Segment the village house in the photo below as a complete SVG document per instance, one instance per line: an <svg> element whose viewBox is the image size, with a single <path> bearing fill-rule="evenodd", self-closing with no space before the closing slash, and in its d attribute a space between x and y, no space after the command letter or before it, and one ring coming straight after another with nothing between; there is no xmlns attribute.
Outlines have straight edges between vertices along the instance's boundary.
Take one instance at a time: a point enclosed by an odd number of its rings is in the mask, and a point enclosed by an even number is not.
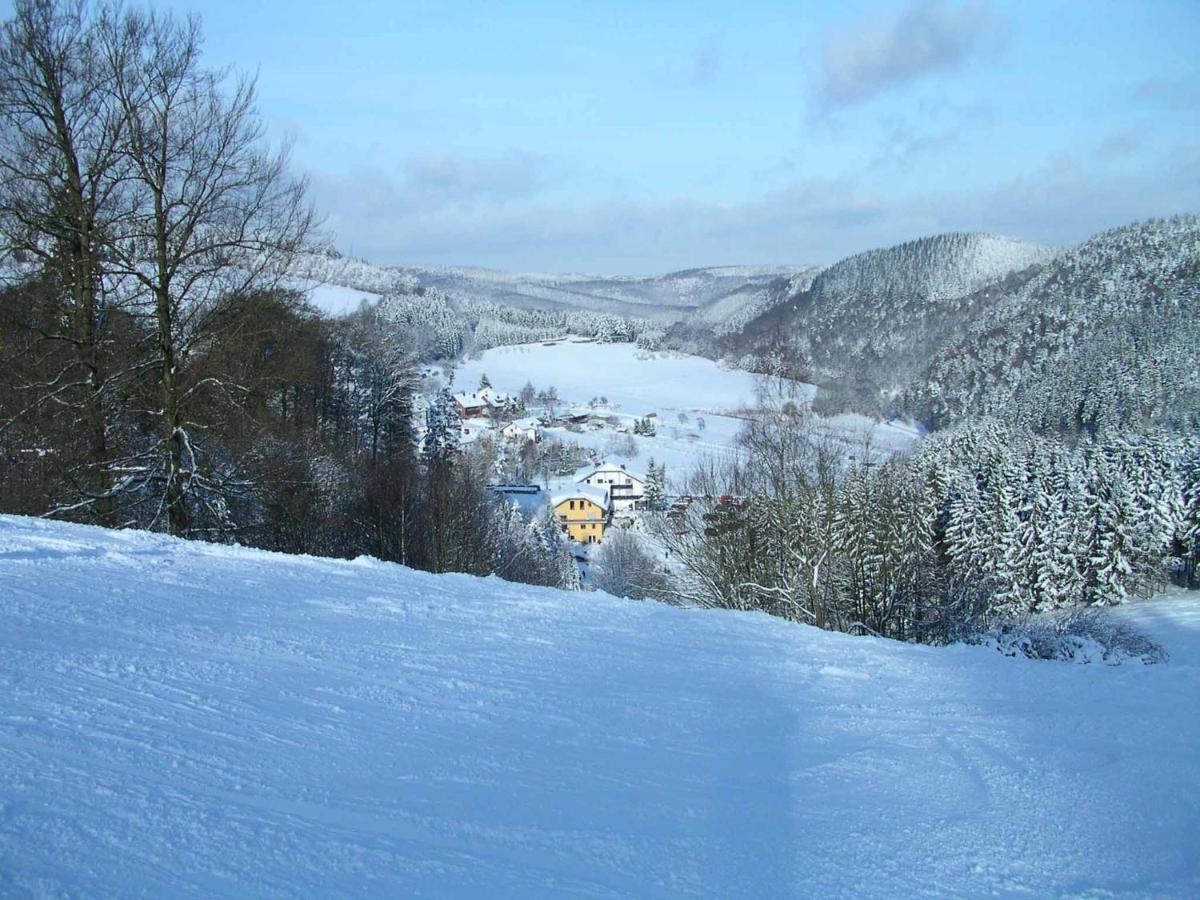
<svg viewBox="0 0 1200 900"><path fill-rule="evenodd" d="M484 435L490 433L492 429L490 421L486 419L463 418L460 423L460 444L470 444Z"/></svg>
<svg viewBox="0 0 1200 900"><path fill-rule="evenodd" d="M539 438L538 422L536 418L530 417L512 421L503 427L500 431L501 436L506 439L519 442L532 441L536 442Z"/></svg>
<svg viewBox="0 0 1200 900"><path fill-rule="evenodd" d="M597 544L602 542L603 536L611 518L611 507L608 492L599 488L583 486L552 497L551 504L555 517L571 540L585 544Z"/></svg>
<svg viewBox="0 0 1200 900"><path fill-rule="evenodd" d="M578 479L578 483L606 490L609 494L612 511L615 516L632 516L633 512L645 508L645 477L626 470L625 465L605 462L600 464Z"/></svg>
<svg viewBox="0 0 1200 900"><path fill-rule="evenodd" d="M496 391L490 388L483 388L479 391L454 394L452 398L455 408L462 419L475 418L515 409L516 401L508 394Z"/></svg>

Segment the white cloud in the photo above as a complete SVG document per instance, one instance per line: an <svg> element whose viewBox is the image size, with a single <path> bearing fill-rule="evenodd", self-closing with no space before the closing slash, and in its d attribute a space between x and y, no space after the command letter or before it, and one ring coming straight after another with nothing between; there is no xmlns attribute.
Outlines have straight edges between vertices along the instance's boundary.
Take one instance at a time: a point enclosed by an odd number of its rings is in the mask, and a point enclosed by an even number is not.
<svg viewBox="0 0 1200 900"><path fill-rule="evenodd" d="M940 232L964 230L998 232L1054 244L1076 243L1098 230L1144 218L1200 210L1200 153L1194 148L1157 159L1140 174L1113 172L1094 156L1055 159L1018 177L998 179L976 189L912 194L874 189L850 178L808 178L741 202L717 203L688 198L649 202L614 196L587 201L558 200L500 166L500 183L467 197L469 179L455 168L452 178L419 165L420 178L406 164L394 179L377 172L314 179L317 200L340 249L380 262L438 265L480 265L513 270L646 274L699 266L747 263L828 263L857 252ZM416 202L432 194L442 202Z"/></svg>
<svg viewBox="0 0 1200 900"><path fill-rule="evenodd" d="M1194 78L1180 77L1157 77L1142 79L1133 86L1132 95L1136 101L1153 103L1175 111L1193 110L1200 106L1200 82Z"/></svg>
<svg viewBox="0 0 1200 900"><path fill-rule="evenodd" d="M900 12L883 20L866 22L831 39L824 48L820 78L814 91L819 107L825 110L860 103L886 90L930 74L958 69L968 58L997 50L1007 38L1008 24L983 0L973 0L955 5L938 0L917 0Z"/></svg>

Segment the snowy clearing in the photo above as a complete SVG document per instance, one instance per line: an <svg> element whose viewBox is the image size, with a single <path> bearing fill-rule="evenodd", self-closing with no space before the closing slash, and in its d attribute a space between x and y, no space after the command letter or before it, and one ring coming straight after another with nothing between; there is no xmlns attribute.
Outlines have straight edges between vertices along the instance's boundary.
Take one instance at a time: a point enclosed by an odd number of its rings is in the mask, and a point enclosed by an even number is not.
<svg viewBox="0 0 1200 900"><path fill-rule="evenodd" d="M1136 608L1173 654L1167 665L1111 668L1013 660L981 648L936 649L821 632L753 614L692 611L452 575L431 576L388 564L320 560L0 516L0 894L215 895L434 894L440 896L875 896L1015 893L1196 896L1200 885L1200 597L1181 595Z"/></svg>
<svg viewBox="0 0 1200 900"><path fill-rule="evenodd" d="M642 351L631 343L576 342L565 340L550 344L527 344L489 349L478 358L466 360L456 369L455 384L461 389L474 389L484 373L498 390L517 393L528 380L541 390L554 385L563 400L582 404L597 396L604 396L624 414L639 415L666 409L717 412L753 406L756 398L756 377L745 371L723 368L710 359L674 353Z"/></svg>
<svg viewBox="0 0 1200 900"><path fill-rule="evenodd" d="M370 305L376 303L380 298L379 294L342 285L312 282L297 282L296 289L304 293L308 302L327 315L336 317L350 314L358 310L363 303Z"/></svg>

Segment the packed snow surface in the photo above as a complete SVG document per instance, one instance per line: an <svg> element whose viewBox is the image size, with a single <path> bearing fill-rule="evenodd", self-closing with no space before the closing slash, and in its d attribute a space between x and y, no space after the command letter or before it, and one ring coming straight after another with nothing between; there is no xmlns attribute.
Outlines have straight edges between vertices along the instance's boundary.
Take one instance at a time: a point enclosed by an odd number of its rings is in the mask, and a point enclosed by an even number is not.
<svg viewBox="0 0 1200 900"><path fill-rule="evenodd" d="M1173 655L1166 665L1107 667L1013 660L980 647L938 649L826 633L759 615L689 610L457 576L432 576L377 562L319 560L0 516L0 895L534 896L1200 896L1200 599L1180 594L1132 610Z"/></svg>

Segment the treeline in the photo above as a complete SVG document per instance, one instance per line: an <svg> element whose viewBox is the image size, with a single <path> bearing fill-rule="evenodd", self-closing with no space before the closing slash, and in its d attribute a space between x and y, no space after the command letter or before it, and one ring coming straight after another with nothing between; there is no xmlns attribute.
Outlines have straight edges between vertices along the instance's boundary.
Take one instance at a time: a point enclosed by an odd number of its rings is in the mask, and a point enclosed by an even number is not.
<svg viewBox="0 0 1200 900"><path fill-rule="evenodd" d="M938 643L961 639L999 623L1064 609L1110 605L1173 582L1197 587L1200 581L1200 452L1194 439L1163 433L1068 445L991 421L959 428L927 438L911 455L881 456L864 447L853 451L817 436L801 408L786 404L747 426L740 461L697 471L687 489L696 499L686 511L656 520L657 538L684 568L686 577L668 589L655 582L656 596L706 606L760 610L820 627Z"/></svg>
<svg viewBox="0 0 1200 900"><path fill-rule="evenodd" d="M495 347L559 339L569 334L592 338L602 342L641 342L644 334L652 344L659 333L647 322L633 318L581 310L548 310L511 307L479 299L459 300L436 288L417 286L395 291L384 297L379 304L387 317L398 325L418 329L428 334L430 339L425 343L423 358L430 360L456 360L465 355L477 354Z"/></svg>
<svg viewBox="0 0 1200 900"><path fill-rule="evenodd" d="M578 575L554 523L521 518L487 491L492 461L458 451L452 433L417 450L412 421L418 361L438 332L398 321L385 310L368 310L339 321L324 320L286 288L297 253L314 239L314 220L303 182L289 174L286 151L266 146L251 83L202 66L198 25L142 9L49 0L20 0L0 33L0 234L6 282L0 301L0 510L113 526L142 528L279 550L337 556L369 555L435 571L493 572L533 583L571 586Z"/></svg>
<svg viewBox="0 0 1200 900"><path fill-rule="evenodd" d="M214 308L203 327L222 338L188 357L176 373L187 391L213 377L237 390L210 392L189 406L189 440L195 473L184 494L188 526L177 534L294 553L348 557L364 554L432 571L491 574L535 584L576 588L578 572L558 526L545 517L526 518L487 489L497 470L487 447L471 453L457 446L457 415L442 402L429 405L429 436L419 448L413 429L413 398L419 382L414 334L393 328L375 309L337 320L324 319L291 291L275 290L227 300ZM0 294L4 342L0 352L0 418L8 424L0 448L0 511L127 527L172 530L161 512L162 494L112 470L108 504L97 504L89 490L93 462L71 390L46 400L40 388L60 364L38 325L61 314L63 294L37 277ZM104 394L111 459L136 459L157 447L155 376L150 370L109 385ZM103 344L105 360L132 359L153 334L137 317L126 317Z"/></svg>

